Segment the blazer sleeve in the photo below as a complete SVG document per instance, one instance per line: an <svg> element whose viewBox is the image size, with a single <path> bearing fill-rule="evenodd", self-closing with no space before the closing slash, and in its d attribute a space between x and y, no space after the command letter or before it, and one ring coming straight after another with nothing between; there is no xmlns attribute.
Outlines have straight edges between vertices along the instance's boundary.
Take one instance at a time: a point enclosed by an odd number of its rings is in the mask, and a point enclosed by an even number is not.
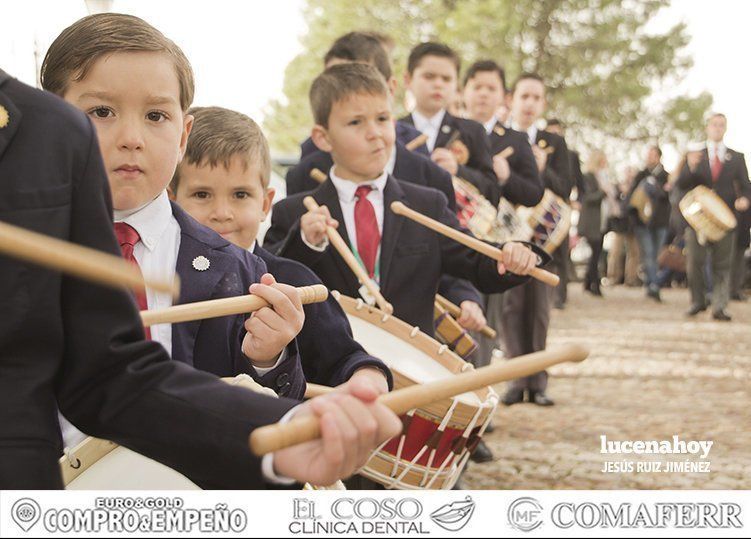
<svg viewBox="0 0 751 539"><path fill-rule="evenodd" d="M204 488L260 488L264 486L259 459L248 450L248 436L256 427L277 421L295 404L290 400L269 398L227 385L213 376L172 360L158 343L145 340L136 305L127 291L105 288L70 277L63 277L61 285L61 312L65 333L62 368L54 386L60 410L76 427L93 436L109 439L174 468ZM112 228L110 195L93 128L90 123L88 160L75 172L69 239L73 242L115 255L119 253Z"/></svg>
<svg viewBox="0 0 751 539"><path fill-rule="evenodd" d="M737 197L743 196L751 200L751 182L749 181L749 177L744 155L739 152L737 153L739 160L739 174L735 176L734 181L735 179L737 190Z"/></svg>
<svg viewBox="0 0 751 539"><path fill-rule="evenodd" d="M471 145L469 148L470 152L470 158L466 165L459 165L457 175L475 185L486 198L493 198L493 194L498 192L498 180L494 172L493 168L489 142L484 130L479 125L481 133L472 133L467 136L467 143Z"/></svg>
<svg viewBox="0 0 751 539"><path fill-rule="evenodd" d="M484 301L479 291L469 281L448 275L442 275L439 284L438 293L453 303L459 306L465 301L471 301L478 304L484 309Z"/></svg>
<svg viewBox="0 0 751 539"><path fill-rule="evenodd" d="M544 194L544 188L531 147L525 139L514 145L515 153L509 160L511 174L506 183L502 188L503 196L512 203L528 207L534 207L541 201Z"/></svg>
<svg viewBox="0 0 751 539"><path fill-rule="evenodd" d="M556 194L565 200L569 199L572 188L571 169L569 161L569 153L564 138L558 138L555 151L552 154L542 175L545 187L550 189Z"/></svg>

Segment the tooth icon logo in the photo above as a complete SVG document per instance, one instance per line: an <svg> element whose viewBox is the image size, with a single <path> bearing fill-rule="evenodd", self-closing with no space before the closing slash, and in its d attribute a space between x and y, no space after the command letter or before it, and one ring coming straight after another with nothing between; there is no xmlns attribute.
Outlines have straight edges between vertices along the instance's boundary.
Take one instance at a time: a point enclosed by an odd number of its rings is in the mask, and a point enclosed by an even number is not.
<svg viewBox="0 0 751 539"><path fill-rule="evenodd" d="M447 504L434 511L430 516L433 521L438 525L443 528L450 531L458 531L465 527L471 518L475 508L475 502L468 495L465 500Z"/></svg>
<svg viewBox="0 0 751 539"><path fill-rule="evenodd" d="M23 531L28 532L36 523L39 520L41 511L37 502L29 498L21 498L12 506L11 515L13 520Z"/></svg>

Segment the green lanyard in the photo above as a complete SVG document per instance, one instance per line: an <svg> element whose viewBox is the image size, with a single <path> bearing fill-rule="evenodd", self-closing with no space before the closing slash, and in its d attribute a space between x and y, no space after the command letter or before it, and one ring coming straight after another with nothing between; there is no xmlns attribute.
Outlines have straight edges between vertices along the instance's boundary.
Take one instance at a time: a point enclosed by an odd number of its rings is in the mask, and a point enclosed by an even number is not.
<svg viewBox="0 0 751 539"><path fill-rule="evenodd" d="M373 279L377 284L380 284L380 257L381 247L379 242L378 252L377 250L376 260ZM353 253L358 263L365 271L367 273L368 271L363 262L358 252L356 247L350 242L350 246Z"/></svg>

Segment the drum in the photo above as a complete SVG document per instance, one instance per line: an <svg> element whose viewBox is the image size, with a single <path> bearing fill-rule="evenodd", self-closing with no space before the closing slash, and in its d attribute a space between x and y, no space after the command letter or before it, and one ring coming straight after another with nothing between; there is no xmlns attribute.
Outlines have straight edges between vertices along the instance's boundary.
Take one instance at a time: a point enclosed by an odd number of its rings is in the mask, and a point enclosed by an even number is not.
<svg viewBox="0 0 751 539"><path fill-rule="evenodd" d="M404 427L401 435L386 442L374 452L367 464L360 470L360 474L391 489L451 489L456 482L468 458L479 442L498 403L498 396L490 387L440 401L419 409L412 410L402 417ZM333 292L347 314L355 339L371 354L383 360L393 371L395 389L453 376L473 367L441 344L412 326L365 303Z"/></svg>
<svg viewBox="0 0 751 539"><path fill-rule="evenodd" d="M497 219L498 215L497 211L489 201L470 183L458 177L453 177L453 183L457 207L457 216L461 225L469 230L480 239L491 241L497 241L499 223Z"/></svg>
<svg viewBox="0 0 751 539"><path fill-rule="evenodd" d="M477 344L467 331L436 301L434 304L434 323L436 335L441 342L449 346L449 348L465 360L477 349Z"/></svg>
<svg viewBox="0 0 751 539"><path fill-rule="evenodd" d="M199 490L199 487L184 476L172 469L135 452L106 440L88 437L60 459L61 472L66 489L75 490Z"/></svg>
<svg viewBox="0 0 751 539"><path fill-rule="evenodd" d="M527 222L521 219L516 207L504 198L501 198L497 208L497 219L498 225L495 230L496 234L495 241L498 243L503 243L511 241L528 241L532 238L533 232Z"/></svg>
<svg viewBox="0 0 751 539"><path fill-rule="evenodd" d="M699 243L703 245L707 241L716 242L720 240L731 230L737 226L737 221L733 212L717 194L706 186L700 185L690 191L680 200L679 207L682 214L688 223L696 232Z"/></svg>
<svg viewBox="0 0 751 539"><path fill-rule="evenodd" d="M519 207L517 211L520 217L532 230L531 241L550 254L564 241L568 239L568 234L571 222L571 208L564 200L549 190L545 190L543 197L540 203L533 208Z"/></svg>

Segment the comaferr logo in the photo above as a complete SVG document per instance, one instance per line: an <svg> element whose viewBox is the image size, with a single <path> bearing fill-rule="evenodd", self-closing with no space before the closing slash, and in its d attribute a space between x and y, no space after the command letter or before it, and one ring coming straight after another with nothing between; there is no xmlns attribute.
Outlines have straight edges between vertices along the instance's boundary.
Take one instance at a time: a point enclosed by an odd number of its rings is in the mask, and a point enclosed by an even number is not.
<svg viewBox="0 0 751 539"><path fill-rule="evenodd" d="M432 513L430 516L434 523L449 531L459 531L465 527L473 515L475 508L475 503L471 497L467 496L464 501L459 501L444 505Z"/></svg>
<svg viewBox="0 0 751 539"><path fill-rule="evenodd" d="M667 503L641 504L622 503L615 506L609 503L569 503L565 502L556 504L551 513L552 522L559 528L571 528L575 526L586 529L597 528L664 528L668 527L685 528L742 528L740 505L733 503Z"/></svg>

